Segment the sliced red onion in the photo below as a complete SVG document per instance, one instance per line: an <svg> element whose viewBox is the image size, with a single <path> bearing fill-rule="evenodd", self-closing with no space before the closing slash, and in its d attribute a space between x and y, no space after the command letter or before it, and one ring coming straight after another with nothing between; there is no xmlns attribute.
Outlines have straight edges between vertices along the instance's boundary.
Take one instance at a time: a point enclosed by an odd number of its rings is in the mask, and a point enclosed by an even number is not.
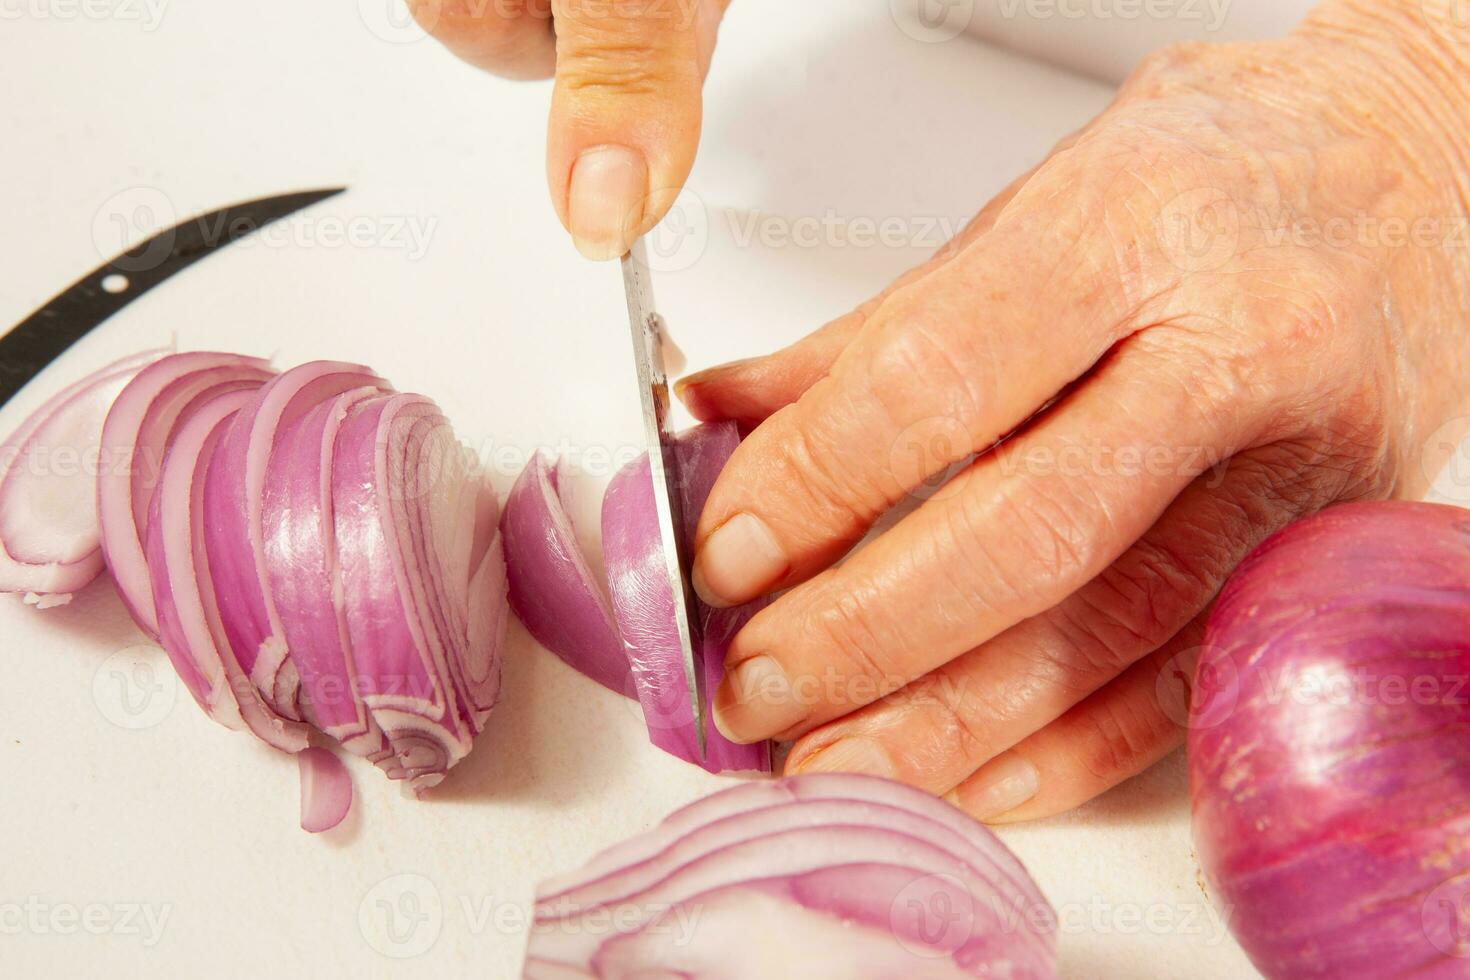
<svg viewBox="0 0 1470 980"><path fill-rule="evenodd" d="M358 387L387 385L365 366L318 360L292 369L270 381L232 421L207 476L204 493L205 539L226 636L235 655L272 710L289 719L302 720L296 673L289 661L279 616L271 595L264 553L262 513L268 467L279 429L293 424L321 402Z"/></svg>
<svg viewBox="0 0 1470 980"><path fill-rule="evenodd" d="M311 833L321 833L332 829L339 825L349 812L353 797L352 785L348 771L340 759L326 748L308 747L297 754L301 793L301 828Z"/></svg>
<svg viewBox="0 0 1470 980"><path fill-rule="evenodd" d="M526 466L507 499L502 525L508 564L510 606L534 638L582 674L625 697L634 690L629 663L611 608L578 543L560 493L560 468L539 451Z"/></svg>
<svg viewBox="0 0 1470 980"><path fill-rule="evenodd" d="M101 456L110 463L99 470L94 491L100 523L102 549L121 599L143 631L156 640L159 630L144 547L149 509L169 443L190 412L214 397L233 391L257 389L274 375L266 361L225 353L191 352L167 356L139 372L113 401L101 433Z"/></svg>
<svg viewBox="0 0 1470 980"><path fill-rule="evenodd" d="M348 409L337 434L332 470L332 504L348 642L354 659L362 700L393 750L392 775L409 780L416 790L432 786L468 751L499 691L499 658L506 618L493 607L505 603L503 591L488 598L491 608L468 605L468 582L499 590L504 577L493 566L500 558L495 508L475 465L431 402L418 396L398 395L361 400Z"/></svg>
<svg viewBox="0 0 1470 980"><path fill-rule="evenodd" d="M29 593L28 602L41 608L64 604L68 595L90 583L103 569L96 487L97 473L111 470L116 462L101 448L100 437L108 409L133 376L168 352L152 350L117 361L61 391L32 414L0 448L0 591Z"/></svg>
<svg viewBox="0 0 1470 980"><path fill-rule="evenodd" d="M672 977L840 976L846 978L1046 978L1055 976L1055 915L1022 866L989 831L931 795L870 777L824 775L733 787L675 814L657 829L596 856L587 869L539 887L524 976L530 978L578 977L599 980Z"/></svg>
<svg viewBox="0 0 1470 980"><path fill-rule="evenodd" d="M356 388L320 404L280 435L269 462L262 512L264 559L285 642L300 677L312 724L351 751L380 763L391 752L365 705L348 634L333 505L332 469L337 435L345 415L357 403L382 395L378 387Z"/></svg>
<svg viewBox="0 0 1470 980"><path fill-rule="evenodd" d="M190 414L171 442L152 498L145 548L161 642L190 693L210 717L230 727L245 727L269 744L286 752L298 752L308 744L306 726L280 717L266 705L233 654L224 635L203 539L203 491L205 474L233 417L254 397L248 390L223 394Z"/></svg>
<svg viewBox="0 0 1470 980"><path fill-rule="evenodd" d="M669 583L656 516L649 462L644 457L616 474L604 496L602 516L603 547L613 605L653 745L713 772L770 769L769 744L741 745L728 741L712 724L706 726L706 754L700 757L674 615L674 595ZM734 422L700 426L680 435L675 448L679 463L681 507L685 525L681 530L691 544L697 520L717 476L740 441ZM714 610L697 601L698 622L693 625L701 699L708 719L708 696L722 681L724 657L735 634L761 606L757 603L731 610Z"/></svg>
<svg viewBox="0 0 1470 980"><path fill-rule="evenodd" d="M509 613L497 498L476 461L429 399L396 393L366 366L317 361L275 376L265 361L228 354L151 352L116 364L61 392L11 438L0 474L0 586L29 591L26 601L42 607L61 604L108 561L123 599L141 628L161 642L189 692L209 716L290 753L303 752L313 725L418 790L434 785L467 752L500 694L500 659ZM305 826L324 830L341 820L351 793L339 762L312 749L301 757ZM59 469L14 465L61 444L78 453L78 476L61 480ZM98 453L96 472L84 453L89 445Z"/></svg>

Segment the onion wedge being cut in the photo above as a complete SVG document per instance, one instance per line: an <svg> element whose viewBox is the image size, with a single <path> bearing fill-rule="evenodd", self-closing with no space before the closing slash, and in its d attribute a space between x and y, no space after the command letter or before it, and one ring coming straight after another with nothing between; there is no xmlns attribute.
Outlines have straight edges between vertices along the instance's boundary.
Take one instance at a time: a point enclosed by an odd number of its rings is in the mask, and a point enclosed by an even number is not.
<svg viewBox="0 0 1470 980"><path fill-rule="evenodd" d="M522 473L510 495L503 518L511 604L533 637L576 669L606 687L640 701L651 742L671 754L712 771L771 771L769 742L746 746L729 742L712 726L706 726L707 751L700 757L674 615L673 594L667 579L647 458L641 458L615 474L603 499L601 522L604 558L611 602L594 579L560 499L557 469L538 453ZM734 422L701 425L677 436L681 502L687 525L680 531L689 537L717 477L740 441ZM714 692L723 678L725 654L736 633L764 604L760 602L721 611L697 603L698 619L691 625L702 692Z"/></svg>

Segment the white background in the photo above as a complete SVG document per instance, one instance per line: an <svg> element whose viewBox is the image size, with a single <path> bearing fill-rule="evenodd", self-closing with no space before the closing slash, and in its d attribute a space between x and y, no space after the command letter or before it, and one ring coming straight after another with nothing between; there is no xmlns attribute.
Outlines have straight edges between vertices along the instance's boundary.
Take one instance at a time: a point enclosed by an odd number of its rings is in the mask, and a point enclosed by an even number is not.
<svg viewBox="0 0 1470 980"><path fill-rule="evenodd" d="M538 444L581 449L580 514L594 516L609 455L626 455L639 433L616 268L583 264L553 220L541 176L547 87L498 82L460 65L407 25L392 0L320 3L0 0L0 202L0 323L13 323L161 215L186 215L252 196L341 182L352 188L262 241L231 246L124 311L0 414L8 431L46 391L122 353L162 343L275 355L283 365L325 356L369 362L405 389L434 395L508 486L526 453ZM512 628L504 699L473 754L429 801L415 802L353 759L358 802L347 825L321 839L297 830L296 763L204 720L103 584L46 614L0 601L0 973L7 976L220 977L515 977L526 906L538 876L569 867L723 783L649 748L635 709L573 673ZM683 215L694 234L664 241L670 254L655 282L661 305L694 368L785 344L877 290L1110 99L1109 88L961 39L932 43L898 27L884 2L738 0L710 80L706 139ZM1250 967L1205 905L1190 850L1182 760L1178 757L1066 819L1003 831L1063 914L1063 974L1078 978L1252 977ZM167 920L153 945L118 919L139 904ZM381 902L424 914L396 945L385 933ZM903 244L867 242L864 224L898 217ZM60 931L89 905L100 935ZM30 904L43 921L15 929L14 909Z"/></svg>

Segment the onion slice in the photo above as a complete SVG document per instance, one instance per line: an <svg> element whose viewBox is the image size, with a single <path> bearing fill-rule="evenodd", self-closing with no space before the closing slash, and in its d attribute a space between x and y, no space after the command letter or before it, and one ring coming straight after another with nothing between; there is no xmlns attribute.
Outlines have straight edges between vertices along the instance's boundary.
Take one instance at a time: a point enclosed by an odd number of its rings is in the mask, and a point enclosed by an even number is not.
<svg viewBox="0 0 1470 980"><path fill-rule="evenodd" d="M266 361L232 354L209 352L187 352L166 357L141 370L117 396L106 416L100 439L102 457L119 462L99 471L95 487L103 553L120 597L139 627L152 638L158 639L159 624L151 590L151 579L144 551L150 506L169 444L189 415L215 397L233 391L257 389L274 374Z"/></svg>
<svg viewBox="0 0 1470 980"><path fill-rule="evenodd" d="M306 727L278 716L264 702L235 657L224 636L202 533L204 476L232 419L253 397L249 391L225 393L191 415L179 429L166 455L152 502L145 550L158 619L160 640L185 685L207 715L231 727L245 727L272 746L288 752L298 752L307 745Z"/></svg>
<svg viewBox="0 0 1470 980"><path fill-rule="evenodd" d="M320 747L308 747L297 754L301 794L301 828L310 833L321 833L332 829L339 825L349 812L353 798L351 779L345 766L337 756L328 750Z"/></svg>
<svg viewBox="0 0 1470 980"><path fill-rule="evenodd" d="M288 664L284 633L270 590L264 552L262 513L268 467L279 430L294 423L321 402L355 388L368 386L387 387L368 367L319 360L296 367L273 379L234 418L207 476L204 492L205 523L204 536L226 636L238 661L259 689L265 702L280 715L293 720L303 720L298 700L299 683L294 668Z"/></svg>
<svg viewBox="0 0 1470 980"><path fill-rule="evenodd" d="M483 601L504 606L503 574L485 571L501 558L493 497L484 490L483 476L430 400L414 395L392 395L363 400L349 408L337 434L331 474L334 532L338 548L346 633L357 668L361 698L393 750L389 775L409 780L415 791L433 786L469 750L472 737L480 731L499 691L499 657L507 617L490 609L468 607L468 583L477 582L498 591Z"/></svg>
<svg viewBox="0 0 1470 980"><path fill-rule="evenodd" d="M540 886L523 976L533 978L576 977L615 980L649 977L793 976L964 978L976 977L1047 978L1055 976L1055 914L1025 870L989 831L944 803L918 790L868 777L822 775L735 787L676 813L652 832L617 846L594 858L587 870Z"/></svg>
<svg viewBox="0 0 1470 980"><path fill-rule="evenodd" d="M132 378L168 351L152 350L117 361L64 389L28 417L0 449L0 591L28 593L30 603L42 608L64 604L66 596L90 583L104 568L95 485L99 473L111 472L121 464L101 447L100 436L109 407Z"/></svg>
<svg viewBox="0 0 1470 980"><path fill-rule="evenodd" d="M657 519L649 463L645 457L624 468L613 479L604 497L602 514L603 548L613 606L619 624L652 743L669 753L714 772L771 769L769 743L742 745L729 741L712 724L706 726L706 754L700 757L675 619L674 595L669 582ZM701 425L679 436L674 449L679 463L681 507L685 525L680 531L691 545L697 521L716 478L740 441L735 423ZM715 610L696 600L697 622L693 623L698 692L706 719L709 715L709 696L723 680L725 654L736 633L763 604L759 602L728 610Z"/></svg>
<svg viewBox="0 0 1470 980"><path fill-rule="evenodd" d="M581 549L561 497L560 463L552 464L544 453L535 453L517 480L507 500L501 526L508 558L509 600L519 620L539 643L583 674L618 694L630 696L634 690L630 667L609 603Z"/></svg>

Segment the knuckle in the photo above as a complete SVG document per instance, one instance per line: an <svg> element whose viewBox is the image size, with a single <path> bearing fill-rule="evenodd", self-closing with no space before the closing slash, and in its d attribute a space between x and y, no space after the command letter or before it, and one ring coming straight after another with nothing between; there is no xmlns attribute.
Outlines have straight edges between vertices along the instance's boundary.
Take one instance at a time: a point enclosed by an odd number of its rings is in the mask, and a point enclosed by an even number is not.
<svg viewBox="0 0 1470 980"><path fill-rule="evenodd" d="M836 528L845 536L867 527L887 509L891 502L860 465L854 465L847 450L841 444L841 436L829 433L830 426L821 420L811 420L802 403L782 411L791 423L780 442L778 486L795 499L796 525L791 530L800 537L824 537Z"/></svg>
<svg viewBox="0 0 1470 980"><path fill-rule="evenodd" d="M589 42L584 41L573 44L558 43L558 81L570 92L580 94L655 95L666 90L676 81L677 73L670 70L662 49L637 40L608 37Z"/></svg>
<svg viewBox="0 0 1470 980"><path fill-rule="evenodd" d="M1174 736L1166 730L1167 722L1161 715L1158 721L1152 721L1123 707L1108 705L1088 715L1080 753L1077 761L1084 771L1101 786L1109 787L1140 772L1152 764Z"/></svg>
<svg viewBox="0 0 1470 980"><path fill-rule="evenodd" d="M1039 485L1036 481L1002 491L1000 524L1007 528L1007 538L1017 550L1017 572L1024 572L1023 580L1005 583L1018 600L1042 592L1048 592L1075 579L1095 564L1098 537L1077 518L1096 502L1080 505L1064 488L1067 481L1053 480ZM986 514L983 520L972 515L966 523L977 546L993 537L993 519L985 502L973 501L974 506L985 506Z"/></svg>
<svg viewBox="0 0 1470 980"><path fill-rule="evenodd" d="M1204 606L1215 585L1164 544L1143 539L1131 551L1076 594L1076 602L1065 602L1055 610L1061 630L1070 638L1074 652L1091 671L1103 677L1113 677L1168 640Z"/></svg>
<svg viewBox="0 0 1470 980"><path fill-rule="evenodd" d="M943 416L976 439L984 438L983 427L986 418L984 393L995 391L995 352L988 352L979 335L969 342L934 319L934 314L918 304L900 301L891 322L902 326L888 331L877 353L866 363L864 387L884 413L890 431L899 431L912 422L915 414L915 391L920 390L943 399L941 403L925 405L924 414ZM968 454L972 446L958 445L952 447L955 456L946 462L954 462Z"/></svg>
<svg viewBox="0 0 1470 980"><path fill-rule="evenodd" d="M828 604L818 615L816 623L822 646L836 657L835 676L844 678L865 677L861 690L846 684L842 690L827 691L827 699L835 706L849 710L872 702L889 691L869 687L873 682L896 689L901 685L901 679L893 678L886 662L886 651L893 637L869 616L865 599L859 592L846 592Z"/></svg>
<svg viewBox="0 0 1470 980"><path fill-rule="evenodd" d="M930 746L925 754L939 761L938 768L956 768L959 779L1002 749L990 735L983 730L982 720L1001 717L1003 706L990 704L989 691L965 691L961 682L947 676L932 676L905 688L907 698L925 717Z"/></svg>

